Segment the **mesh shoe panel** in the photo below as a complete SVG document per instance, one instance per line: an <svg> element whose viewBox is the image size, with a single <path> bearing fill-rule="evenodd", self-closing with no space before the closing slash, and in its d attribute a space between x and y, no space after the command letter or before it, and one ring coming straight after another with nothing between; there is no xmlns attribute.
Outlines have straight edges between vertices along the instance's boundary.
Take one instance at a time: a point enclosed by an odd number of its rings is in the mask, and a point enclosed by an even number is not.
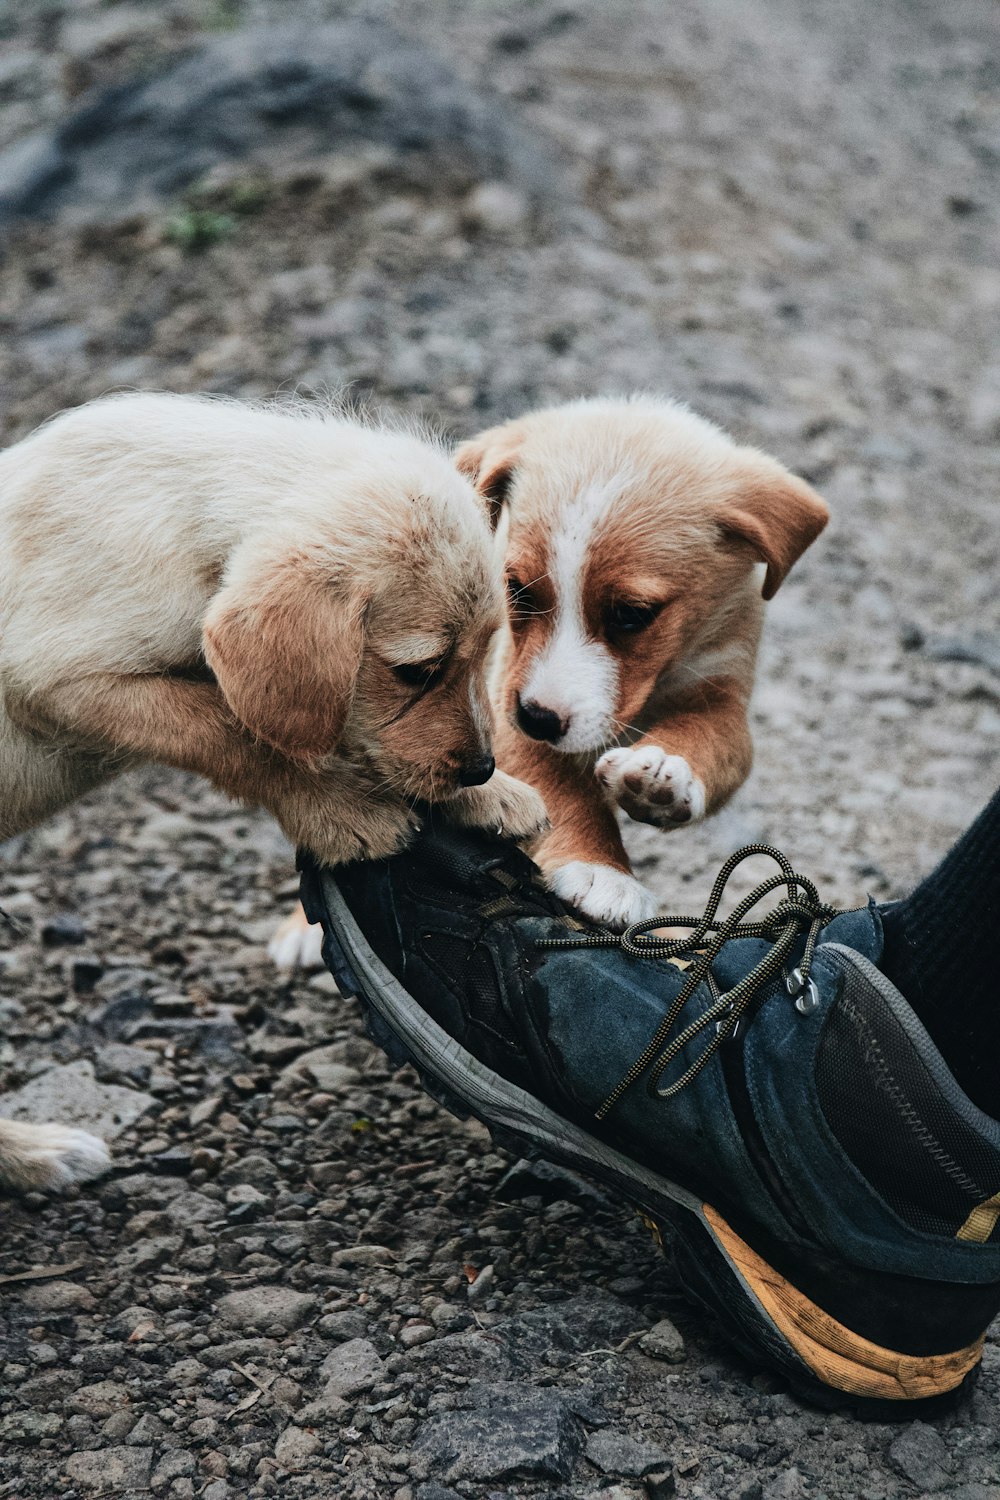
<svg viewBox="0 0 1000 1500"><path fill-rule="evenodd" d="M479 1025L487 1028L500 1038L507 1041L516 1041L502 1002L502 987L491 952L486 948L459 937L451 932L428 932L423 935L421 947L425 961L435 968L451 989L461 991L466 998L468 1015Z"/></svg>
<svg viewBox="0 0 1000 1500"><path fill-rule="evenodd" d="M831 1011L819 1048L816 1079L821 1107L838 1142L872 1186L900 1218L920 1231L953 1237L974 1207L1000 1189L1000 1156L951 1109L887 1001L854 969L845 972L842 992Z"/></svg>

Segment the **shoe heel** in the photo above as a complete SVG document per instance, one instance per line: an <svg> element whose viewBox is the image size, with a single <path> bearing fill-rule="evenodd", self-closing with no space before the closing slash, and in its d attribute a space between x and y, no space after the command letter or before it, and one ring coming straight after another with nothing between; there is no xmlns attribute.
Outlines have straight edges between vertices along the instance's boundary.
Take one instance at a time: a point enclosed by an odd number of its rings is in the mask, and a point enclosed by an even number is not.
<svg viewBox="0 0 1000 1500"><path fill-rule="evenodd" d="M721 1321L730 1337L751 1361L759 1364L762 1354L770 1367L788 1378L797 1395L825 1407L850 1406L858 1415L876 1420L900 1420L947 1410L956 1404L978 1375L985 1333L963 1348L941 1354L914 1355L883 1347L844 1325L800 1291L746 1243L711 1205L703 1204L701 1215L687 1214L675 1225L677 1268L688 1291Z"/></svg>

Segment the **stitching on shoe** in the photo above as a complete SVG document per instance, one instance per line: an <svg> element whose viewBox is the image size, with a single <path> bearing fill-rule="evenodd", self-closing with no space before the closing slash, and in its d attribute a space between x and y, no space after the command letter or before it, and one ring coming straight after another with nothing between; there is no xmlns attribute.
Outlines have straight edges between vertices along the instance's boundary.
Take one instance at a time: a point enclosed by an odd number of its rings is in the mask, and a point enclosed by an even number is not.
<svg viewBox="0 0 1000 1500"><path fill-rule="evenodd" d="M876 1036L864 1016L845 993L840 996L840 1007L862 1037L878 1082L918 1142L938 1164L942 1171L969 1195L981 1199L989 1195L961 1166L946 1150L920 1116L889 1067Z"/></svg>

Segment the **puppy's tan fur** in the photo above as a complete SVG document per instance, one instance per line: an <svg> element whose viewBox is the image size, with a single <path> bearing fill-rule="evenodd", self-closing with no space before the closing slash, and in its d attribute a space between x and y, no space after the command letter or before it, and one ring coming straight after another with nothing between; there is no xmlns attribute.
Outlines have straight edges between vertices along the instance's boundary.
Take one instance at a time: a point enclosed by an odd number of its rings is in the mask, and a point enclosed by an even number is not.
<svg viewBox="0 0 1000 1500"><path fill-rule="evenodd" d="M583 401L535 413L483 433L460 446L455 461L487 498L508 504L507 568L512 614L495 686L500 764L542 790L553 825L536 852L554 890L593 918L620 927L654 914L654 898L632 877L615 813L671 829L718 809L746 779L753 758L747 718L764 605L829 518L826 506L809 486L762 452L735 444L721 430L673 401L640 399ZM534 742L518 729L518 700L556 715L563 730L555 744ZM647 606L648 623L631 633L614 625L617 609Z"/></svg>
<svg viewBox="0 0 1000 1500"><path fill-rule="evenodd" d="M106 399L62 416L0 456L0 840L16 834L125 767L152 760L200 773L233 797L268 808L291 838L330 862L385 855L402 846L414 828L411 799L446 800L456 820L522 834L539 827L544 815L538 795L501 774L484 786L460 787L460 775L492 749L486 662L504 611L500 563L490 524L491 511L441 450L407 433L373 429L333 413L187 397L137 395ZM50 1132L30 1167L25 1129L0 1122L0 1180L57 1184ZM63 1169L88 1176L78 1140L65 1143ZM411 680L419 663L435 669L425 685ZM88 1165L100 1166L99 1142Z"/></svg>

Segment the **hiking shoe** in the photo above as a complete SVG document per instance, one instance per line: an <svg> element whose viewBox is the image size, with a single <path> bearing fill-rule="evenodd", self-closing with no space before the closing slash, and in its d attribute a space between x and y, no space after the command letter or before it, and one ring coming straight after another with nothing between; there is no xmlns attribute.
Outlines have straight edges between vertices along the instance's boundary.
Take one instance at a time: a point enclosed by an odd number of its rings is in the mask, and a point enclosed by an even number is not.
<svg viewBox="0 0 1000 1500"><path fill-rule="evenodd" d="M876 906L836 913L777 851L755 845L726 861L702 918L665 916L616 934L583 925L543 888L535 866L507 842L431 824L408 850L387 860L326 870L304 859L303 898L308 917L324 924L324 955L342 991L360 997L373 1038L396 1064L413 1063L429 1091L457 1113L482 1119L500 1145L581 1170L634 1202L661 1236L668 1229L687 1291L715 1315L745 1356L786 1376L797 1392L825 1406L851 1405L861 1415L896 1418L945 1409L973 1381L986 1331L1000 1304L1000 1126L966 1099L908 1002L880 972L881 926ZM716 915L727 879L750 854L767 854L779 867L722 919ZM750 920L763 898L784 891L775 909ZM682 937L659 937L655 925L686 929Z"/></svg>

